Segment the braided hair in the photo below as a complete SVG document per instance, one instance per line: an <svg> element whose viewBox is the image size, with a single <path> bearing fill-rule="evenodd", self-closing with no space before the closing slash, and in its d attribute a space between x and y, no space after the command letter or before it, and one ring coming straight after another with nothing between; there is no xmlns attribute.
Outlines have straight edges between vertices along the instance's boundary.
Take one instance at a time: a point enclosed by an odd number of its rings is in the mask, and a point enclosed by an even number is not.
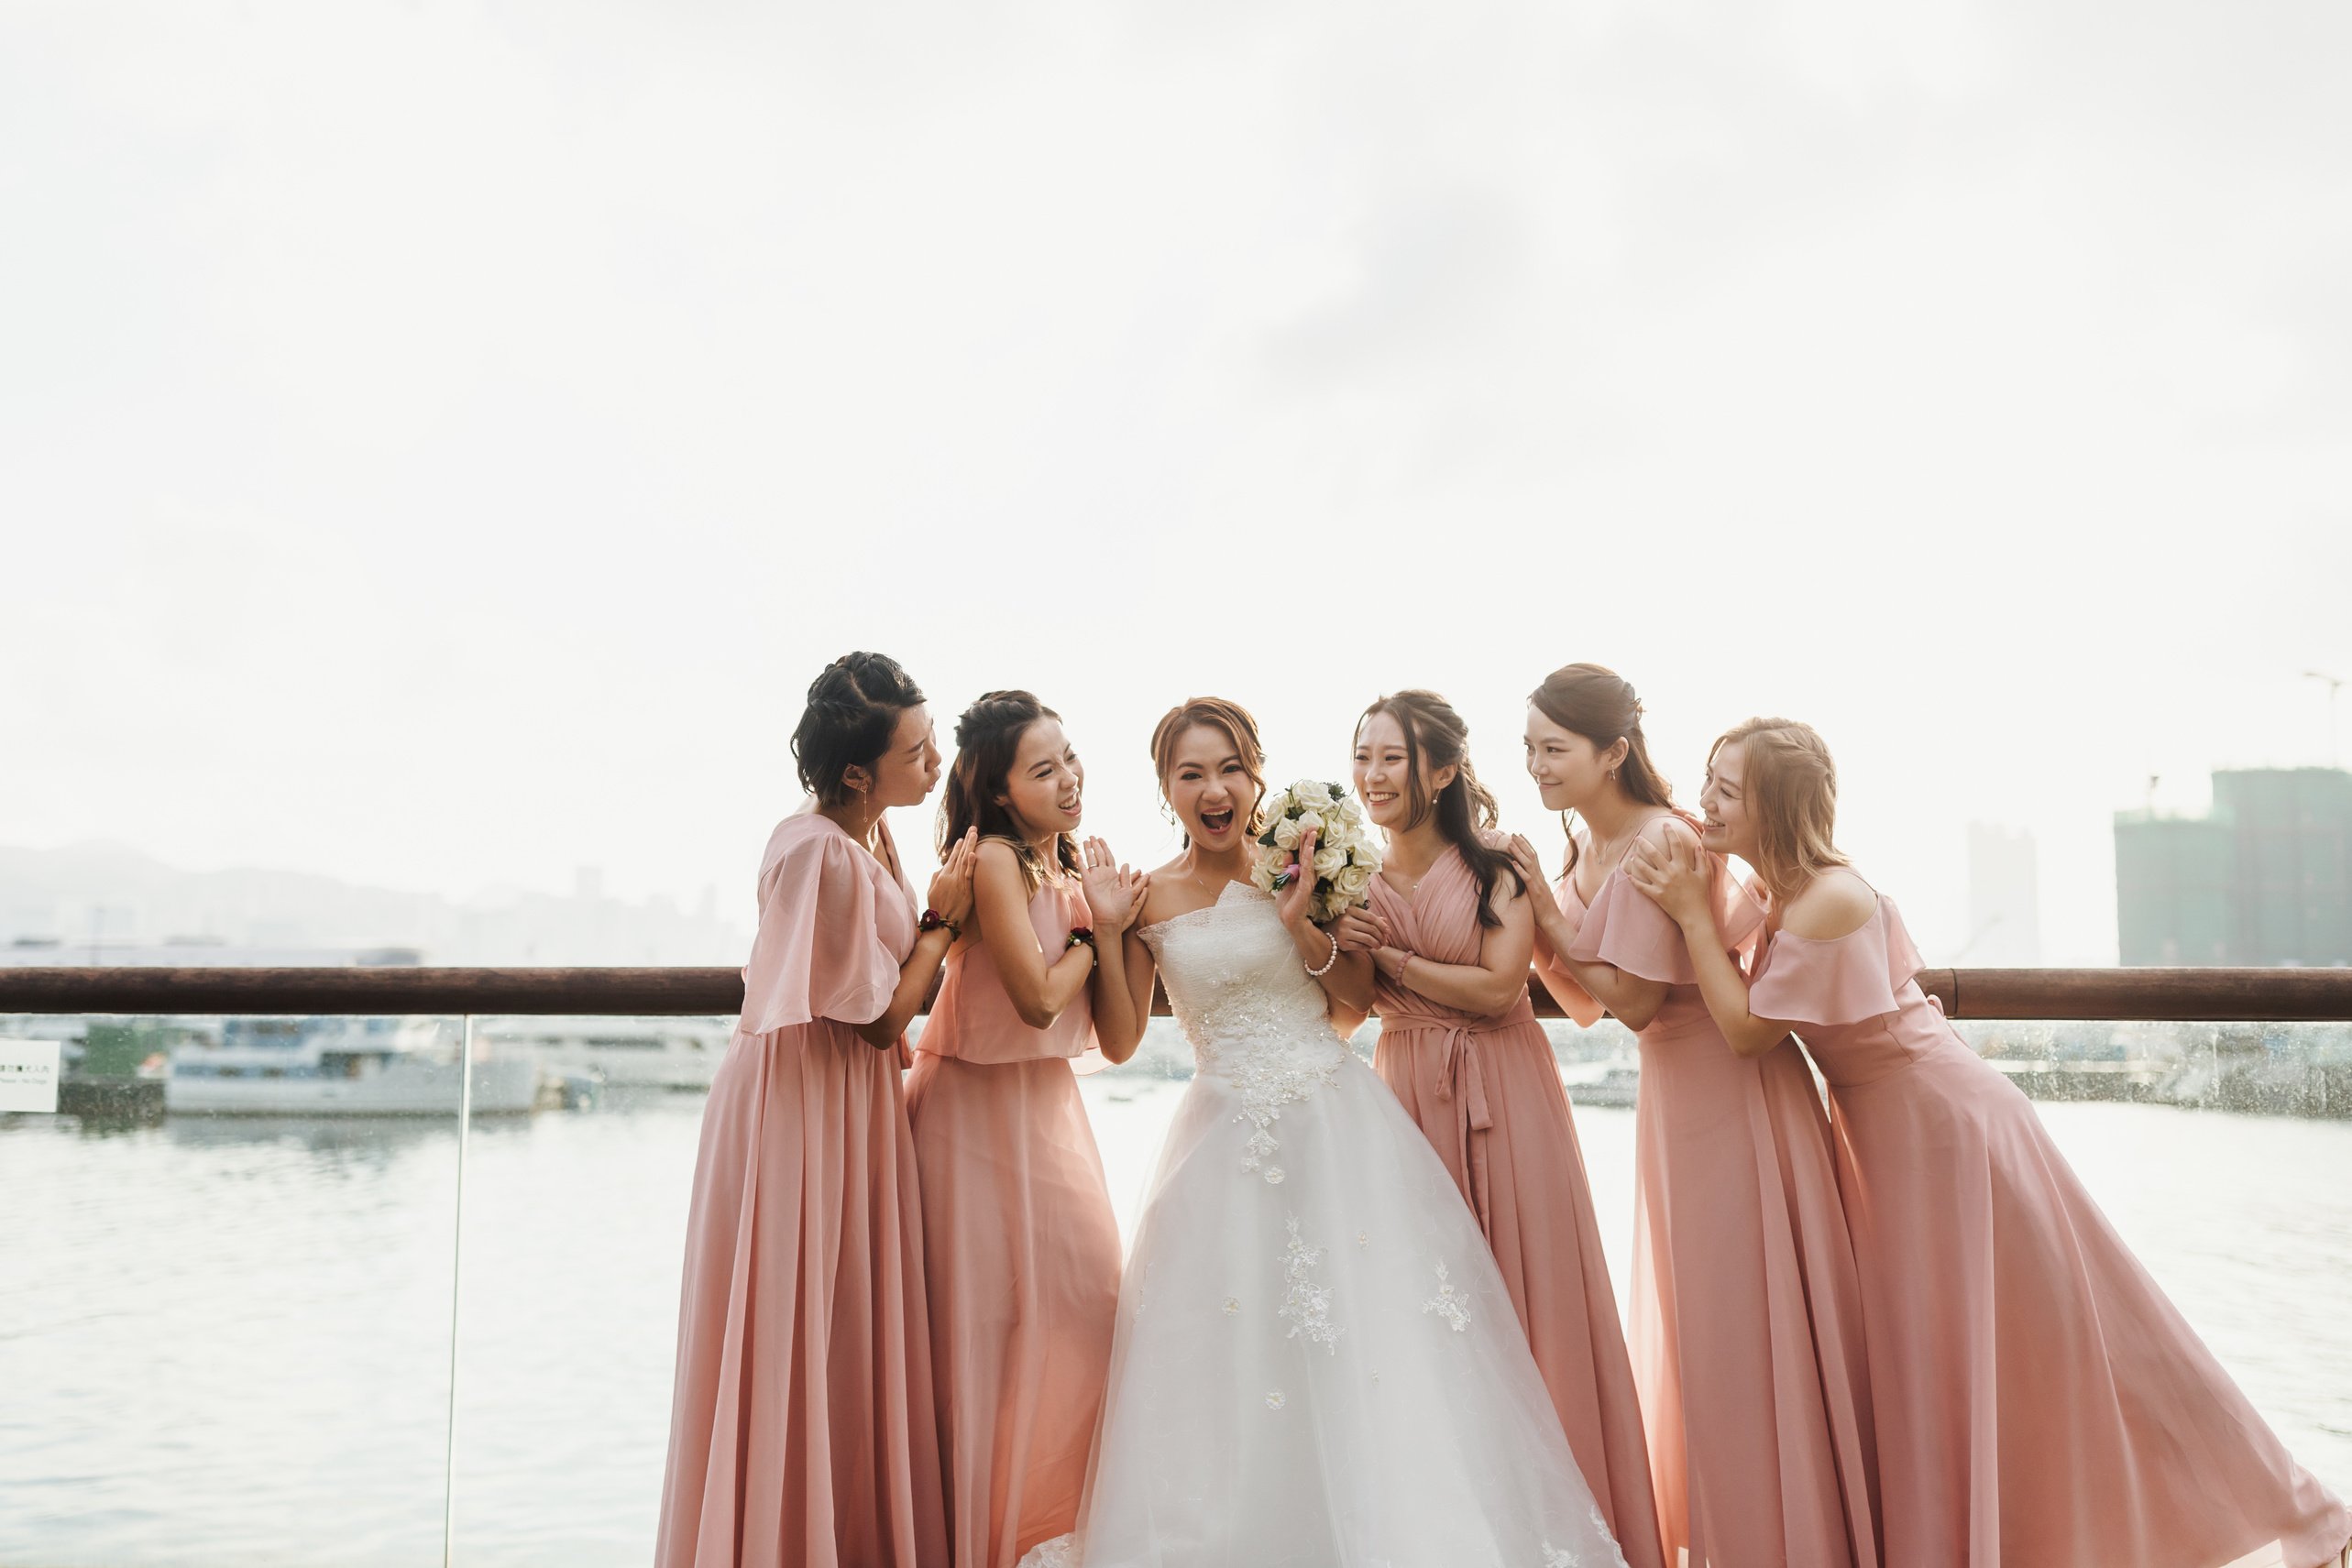
<svg viewBox="0 0 2352 1568"><path fill-rule="evenodd" d="M1045 719L1060 720L1060 716L1026 690L1008 689L984 693L960 716L955 731L958 751L948 775L939 816L937 848L941 858L968 831L976 828L982 839L998 839L1015 849L1032 893L1050 870L997 795L1004 792L1023 737L1031 726ZM1058 835L1052 861L1069 874L1080 872L1081 861L1074 839L1068 834Z"/></svg>
<svg viewBox="0 0 2352 1568"><path fill-rule="evenodd" d="M852 766L872 769L888 749L901 712L925 703L925 696L896 661L874 652L852 652L834 660L808 686L805 707L790 741L800 783L824 806L844 806L854 794L845 778Z"/></svg>

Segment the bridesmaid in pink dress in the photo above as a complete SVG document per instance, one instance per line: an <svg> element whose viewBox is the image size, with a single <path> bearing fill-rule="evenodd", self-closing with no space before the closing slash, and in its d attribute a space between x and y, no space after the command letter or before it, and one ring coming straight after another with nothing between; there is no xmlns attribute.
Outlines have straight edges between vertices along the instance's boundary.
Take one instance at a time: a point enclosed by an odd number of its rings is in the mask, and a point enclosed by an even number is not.
<svg viewBox="0 0 2352 1568"><path fill-rule="evenodd" d="M1835 777L1828 750L1808 726L1759 718L1717 741L1702 801L1708 856L1735 854L1755 868L1773 902L1765 941L1744 977L1727 955L1695 847L1646 847L1628 872L1676 916L1711 1012L1735 1052L1783 1054L1795 1030L1830 1082L1840 1177L1862 1272L1888 1562L1904 1568L2063 1568L2111 1563L2144 1568L2307 1568L2341 1560L2352 1526L2344 1505L2299 1466L2116 1234L2051 1142L2026 1097L1964 1042L1913 979L1921 963L1894 905L1857 876L1834 847Z"/></svg>
<svg viewBox="0 0 2352 1568"><path fill-rule="evenodd" d="M1534 922L1520 875L1494 833L1496 806L1467 760L1467 725L1436 693L1407 690L1374 702L1358 723L1353 768L1357 796L1389 840L1382 872L1370 882L1368 912L1342 921L1348 934L1369 927L1381 1028L1374 1067L1424 1131L1477 1216L1498 1262L1581 1472L1630 1568L1663 1568L1650 1467L1638 1398L1569 1106L1547 1036L1534 1018L1526 990Z"/></svg>
<svg viewBox="0 0 2352 1568"><path fill-rule="evenodd" d="M923 1002L971 901L973 844L955 844L929 891L932 910L919 922L882 812L922 802L939 781L940 759L923 696L891 659L861 652L837 661L814 682L793 740L801 782L814 799L775 828L762 863L758 937L745 970L743 1011L706 1107L688 1223L672 1424L655 1559L661 1568L927 1568L944 1560L947 1536L936 1435L914 1150L901 1092L902 1032Z"/></svg>
<svg viewBox="0 0 2352 1568"><path fill-rule="evenodd" d="M1710 1018L1676 925L1626 880L1621 863L1630 845L1696 840L1649 758L1632 687L1598 664L1556 670L1529 698L1527 763L1548 807L1578 812L1586 828L1552 896L1523 839L1513 849L1533 896L1539 972L1570 1015L1589 1025L1606 1009L1636 1032L1642 1065L1636 1131L1636 1234L1629 1336L1647 1429L1665 1551L1696 1568L1869 1568L1879 1563L1867 1376L1856 1266L1835 1183L1824 1109L1804 1059L1792 1047L1749 1059L1733 1055ZM1749 939L1763 914L1716 858L1707 883L1731 947Z"/></svg>
<svg viewBox="0 0 2352 1568"><path fill-rule="evenodd" d="M1075 1530L1094 1431L1105 1387L1120 1278L1121 1243L1072 1058L1126 1060L1140 1037L1127 1023L1122 934L1138 903L1143 880L1111 868L1099 840L1076 848L1083 773L1057 716L1025 691L986 694L962 715L942 814L942 845L976 833L974 923L948 957L946 976L918 1043L907 1094L921 1184L939 1437L946 1471L951 1563L958 1568L1012 1568L1032 1546ZM1122 1004L1105 1008L1098 1053L1094 1002L1105 991ZM1093 909L1080 880L1091 870L1097 896Z"/></svg>

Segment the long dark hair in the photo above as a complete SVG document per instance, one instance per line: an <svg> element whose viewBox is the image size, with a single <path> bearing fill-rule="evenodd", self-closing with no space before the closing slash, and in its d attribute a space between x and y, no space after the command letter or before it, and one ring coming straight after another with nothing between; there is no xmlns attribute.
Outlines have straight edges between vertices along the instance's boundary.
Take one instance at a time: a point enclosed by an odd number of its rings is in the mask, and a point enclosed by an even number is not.
<svg viewBox="0 0 2352 1568"><path fill-rule="evenodd" d="M1002 839L1015 848L1032 892L1050 870L1006 806L995 798L1005 789L1024 733L1040 719L1059 720L1061 716L1026 690L1000 690L984 694L962 713L954 731L958 751L948 775L939 817L937 851L940 857L969 830L977 828L982 838ZM1053 850L1054 863L1073 875L1082 868L1077 848L1070 834L1061 834Z"/></svg>
<svg viewBox="0 0 2352 1568"><path fill-rule="evenodd" d="M1408 827L1415 827L1434 815L1440 835L1458 851L1472 873L1478 893L1478 918L1483 927L1496 927L1502 922L1489 906L1500 878L1508 874L1519 894L1526 887L1507 850L1489 845L1483 835L1499 828L1499 810L1494 796L1478 779L1467 755L1467 729L1458 713L1438 694L1423 689L1408 689L1381 696L1365 709L1357 728L1379 713L1393 717L1404 735L1407 762ZM1456 776L1432 798L1421 782L1421 765L1424 756L1432 771L1453 766Z"/></svg>
<svg viewBox="0 0 2352 1568"><path fill-rule="evenodd" d="M1627 756L1617 771L1618 784L1632 801L1676 811L1669 784L1653 763L1641 725L1644 708L1631 683L1598 663L1577 663L1555 670L1528 696L1528 701L1554 723L1588 740L1604 751L1621 739L1627 740ZM1581 858L1565 810L1561 824L1567 839L1567 856L1564 874L1572 872Z"/></svg>
<svg viewBox="0 0 2352 1568"><path fill-rule="evenodd" d="M852 765L871 770L888 749L901 712L925 703L925 696L896 661L874 652L852 652L834 660L808 686L804 708L790 741L800 783L823 806L845 806L852 794L844 775Z"/></svg>

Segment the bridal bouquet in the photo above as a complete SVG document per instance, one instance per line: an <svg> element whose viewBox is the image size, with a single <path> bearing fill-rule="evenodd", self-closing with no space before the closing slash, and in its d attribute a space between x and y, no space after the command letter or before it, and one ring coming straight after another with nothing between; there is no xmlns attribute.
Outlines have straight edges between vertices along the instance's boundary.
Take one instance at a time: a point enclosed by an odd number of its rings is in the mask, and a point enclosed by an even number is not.
<svg viewBox="0 0 2352 1568"><path fill-rule="evenodd" d="M1310 913L1317 922L1328 920L1346 908L1365 902L1372 877L1380 869L1380 854L1357 801L1338 784L1305 779L1270 796L1265 804L1268 826L1258 838L1251 877L1256 886L1268 893L1278 893L1302 873L1295 852L1302 836L1312 829L1317 834L1312 866L1315 881Z"/></svg>

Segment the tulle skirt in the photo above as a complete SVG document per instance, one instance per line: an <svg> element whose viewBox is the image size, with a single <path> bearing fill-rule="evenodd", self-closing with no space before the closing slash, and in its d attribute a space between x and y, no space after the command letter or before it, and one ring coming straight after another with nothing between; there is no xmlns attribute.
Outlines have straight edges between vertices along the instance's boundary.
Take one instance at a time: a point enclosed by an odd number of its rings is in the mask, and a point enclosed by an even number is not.
<svg viewBox="0 0 2352 1568"><path fill-rule="evenodd" d="M1117 1343L1080 1540L1041 1551L1032 1561L1113 1568L1356 1568L1377 1563L1471 1568L1614 1568L1622 1563L1579 1475L1503 1281L1471 1212L1420 1130L1368 1069L1326 1036L1323 1069L1269 1075L1297 1094L1278 1105L1214 1072L1195 1077L1174 1119L1138 1229L1120 1297Z"/></svg>

